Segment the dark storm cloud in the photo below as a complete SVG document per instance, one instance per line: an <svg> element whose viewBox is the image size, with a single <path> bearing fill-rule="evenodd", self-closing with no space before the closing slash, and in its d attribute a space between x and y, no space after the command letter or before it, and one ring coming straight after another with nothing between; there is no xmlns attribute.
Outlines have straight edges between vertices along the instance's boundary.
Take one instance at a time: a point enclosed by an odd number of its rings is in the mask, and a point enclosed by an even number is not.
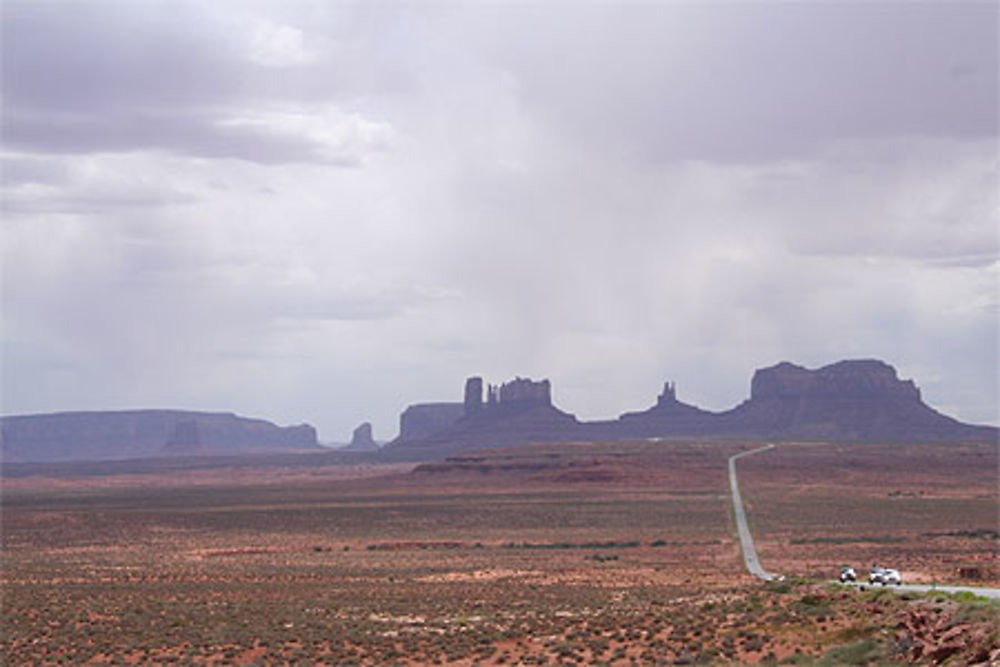
<svg viewBox="0 0 1000 667"><path fill-rule="evenodd" d="M4 5L2 26L4 107L2 132L7 149L48 153L79 153L157 149L210 158L235 158L265 164L313 162L356 167L360 159L355 146L332 147L295 128L276 129L263 124L232 124L233 115L254 108L270 112L292 102L301 114L325 100L343 97L348 78L337 72L351 72L351 62L294 63L282 67L255 61L247 26L237 21L227 22L192 3L111 2L48 3L14 2ZM274 28L296 33L286 25Z"/></svg>

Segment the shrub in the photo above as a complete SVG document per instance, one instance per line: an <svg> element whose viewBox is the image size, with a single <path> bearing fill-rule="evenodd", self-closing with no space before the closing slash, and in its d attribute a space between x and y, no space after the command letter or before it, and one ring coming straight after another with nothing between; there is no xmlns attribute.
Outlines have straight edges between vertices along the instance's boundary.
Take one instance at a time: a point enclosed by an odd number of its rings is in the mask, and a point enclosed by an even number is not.
<svg viewBox="0 0 1000 667"><path fill-rule="evenodd" d="M834 648L823 655L818 664L823 665L866 665L874 662L878 662L886 658L885 647L873 639L869 638Z"/></svg>

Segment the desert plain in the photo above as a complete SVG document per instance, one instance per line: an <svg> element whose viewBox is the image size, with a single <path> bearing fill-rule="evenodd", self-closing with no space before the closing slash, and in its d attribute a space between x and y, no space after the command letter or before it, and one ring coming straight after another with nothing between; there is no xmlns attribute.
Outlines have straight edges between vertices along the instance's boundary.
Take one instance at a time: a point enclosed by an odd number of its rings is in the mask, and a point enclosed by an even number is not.
<svg viewBox="0 0 1000 667"><path fill-rule="evenodd" d="M9 466L4 470L2 505L2 652L7 664L611 664L798 664L987 663L1000 660L1000 605L972 594L916 593L843 587L833 582L841 565L853 565L863 578L873 563L898 568L907 583L1000 585L997 521L998 455L996 444L886 444L788 443L738 462L740 485L762 564L785 579L765 584L746 573L736 535L727 479L727 458L760 442L658 441L541 444L465 453L440 463L381 463L320 454L204 460Z"/></svg>

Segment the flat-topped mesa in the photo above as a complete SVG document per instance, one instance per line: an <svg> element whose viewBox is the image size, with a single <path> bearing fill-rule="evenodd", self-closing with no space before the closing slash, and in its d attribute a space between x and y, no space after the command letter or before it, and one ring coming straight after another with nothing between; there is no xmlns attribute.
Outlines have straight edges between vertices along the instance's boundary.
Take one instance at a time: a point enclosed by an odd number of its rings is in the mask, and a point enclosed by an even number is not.
<svg viewBox="0 0 1000 667"><path fill-rule="evenodd" d="M430 403L414 404L407 407L400 416L399 435L396 442L419 440L447 430L462 418L465 413L465 407L460 403Z"/></svg>
<svg viewBox="0 0 1000 667"><path fill-rule="evenodd" d="M815 370L810 370L784 361L772 367L756 370L751 387L751 400L782 398L880 398L919 402L921 398L920 392L912 380L900 380L895 369L890 365L877 360L846 360Z"/></svg>
<svg viewBox="0 0 1000 667"><path fill-rule="evenodd" d="M530 404L547 406L551 405L551 385L549 380L534 381L530 379L517 377L513 380L494 388L498 397L497 402L502 405L525 404Z"/></svg>
<svg viewBox="0 0 1000 667"><path fill-rule="evenodd" d="M537 381L526 378L517 377L513 380L499 385L486 384L486 402L483 401L483 379L474 375L466 380L463 406L465 418L473 418L480 415L486 416L514 412L534 407L552 407L551 384L548 379Z"/></svg>
<svg viewBox="0 0 1000 667"><path fill-rule="evenodd" d="M153 409L141 410L73 412L7 416L0 419L3 434L2 449L4 460L27 462L82 460L106 460L181 455L225 455L319 449L316 431L311 425L279 426L265 420L242 417L235 414Z"/></svg>
<svg viewBox="0 0 1000 667"><path fill-rule="evenodd" d="M751 399L721 416L727 429L738 432L758 433L773 437L798 437L848 440L916 441L965 440L994 437L989 428L964 425L924 404L919 390L912 380L900 380L893 366L877 360L862 359L841 361L815 370L811 370L786 362L756 371L752 380Z"/></svg>

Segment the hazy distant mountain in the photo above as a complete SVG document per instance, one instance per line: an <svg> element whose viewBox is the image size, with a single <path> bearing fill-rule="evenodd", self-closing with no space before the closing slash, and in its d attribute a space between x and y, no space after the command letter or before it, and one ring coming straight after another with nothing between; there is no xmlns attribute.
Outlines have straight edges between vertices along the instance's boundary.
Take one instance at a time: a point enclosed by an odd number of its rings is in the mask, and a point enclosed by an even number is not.
<svg viewBox="0 0 1000 667"><path fill-rule="evenodd" d="M211 413L169 410L133 410L135 411L74 412L0 417L0 450L6 462L28 462L104 460L179 455L206 455L272 452L319 448L315 429L308 425L281 427L264 420L247 418L228 413Z"/></svg>
<svg viewBox="0 0 1000 667"><path fill-rule="evenodd" d="M677 400L675 386L668 382L655 405L644 411L627 413L612 421L581 422L552 405L549 381L518 380L490 389L484 403L481 378L467 380L464 403L440 404L449 408L448 419L439 419L433 432L405 433L382 449L384 454L393 458L432 459L460 450L539 441L621 439L681 436L900 442L998 441L997 427L968 425L942 414L923 403L920 392L912 380L900 380L893 366L877 360L849 360L812 370L786 362L756 371L752 380L750 398L731 410L714 413Z"/></svg>
<svg viewBox="0 0 1000 667"><path fill-rule="evenodd" d="M552 405L550 382L518 378L502 385L485 387L480 377L467 380L463 402L413 404L401 415L399 436L379 450L368 424L360 425L347 449L389 460L432 460L462 450L546 441L607 440L680 436L788 440L795 439L898 442L999 441L1000 431L995 427L964 424L925 405L913 380L899 380L895 368L878 360L849 360L812 370L786 362L754 372L749 399L729 411L713 412L679 401L674 384L668 383L654 405L645 411L624 413L618 420L583 422ZM229 414L160 410L81 412L2 417L0 451L5 462L29 462L102 460L181 455L223 455L320 449L314 427L307 425L280 427L267 421Z"/></svg>

